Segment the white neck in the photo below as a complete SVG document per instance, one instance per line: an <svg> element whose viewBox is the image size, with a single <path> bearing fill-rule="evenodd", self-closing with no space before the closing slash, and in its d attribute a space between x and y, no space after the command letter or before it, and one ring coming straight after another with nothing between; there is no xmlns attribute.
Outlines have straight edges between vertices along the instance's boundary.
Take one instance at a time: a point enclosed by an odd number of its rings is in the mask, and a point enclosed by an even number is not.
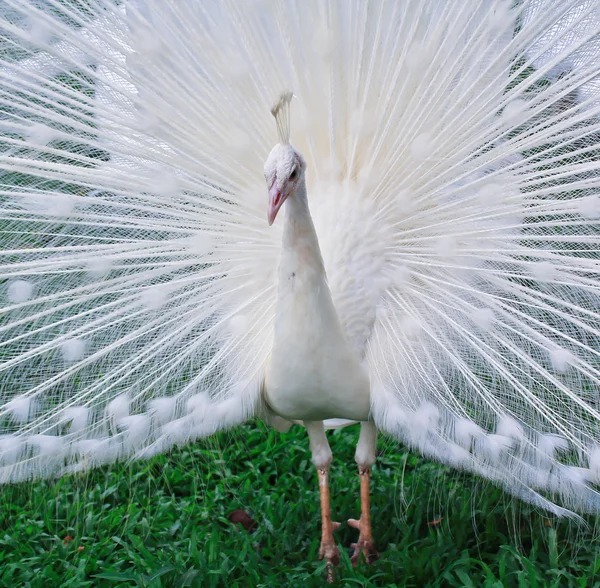
<svg viewBox="0 0 600 588"><path fill-rule="evenodd" d="M309 209L305 182L302 178L295 193L289 197L284 206L285 217L282 244L282 255L279 273L279 295L289 291L291 286L309 281L314 285L315 280L326 282L326 275L316 232Z"/></svg>

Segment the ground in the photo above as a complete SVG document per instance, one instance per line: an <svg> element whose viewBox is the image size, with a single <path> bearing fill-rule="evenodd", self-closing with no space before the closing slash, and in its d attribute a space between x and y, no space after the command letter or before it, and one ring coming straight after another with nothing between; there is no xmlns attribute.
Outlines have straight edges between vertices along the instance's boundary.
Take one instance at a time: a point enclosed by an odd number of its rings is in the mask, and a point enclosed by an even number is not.
<svg viewBox="0 0 600 588"><path fill-rule="evenodd" d="M118 586L296 587L325 585L323 566L317 559L320 527L318 491L305 432L298 427L282 435L255 423L148 462L137 462L54 481L3 487L0 500L0 585L53 587ZM380 440L380 456L372 478L372 507L375 537L382 557L370 566L351 567L349 546L358 536L346 523L335 534L341 548L340 586L600 586L600 541L592 518L587 525L559 521L525 505L470 475L457 473L416 456L391 441ZM358 477L352 455L359 430L354 427L329 433L334 456L331 474L332 511L339 522L359 515Z"/></svg>

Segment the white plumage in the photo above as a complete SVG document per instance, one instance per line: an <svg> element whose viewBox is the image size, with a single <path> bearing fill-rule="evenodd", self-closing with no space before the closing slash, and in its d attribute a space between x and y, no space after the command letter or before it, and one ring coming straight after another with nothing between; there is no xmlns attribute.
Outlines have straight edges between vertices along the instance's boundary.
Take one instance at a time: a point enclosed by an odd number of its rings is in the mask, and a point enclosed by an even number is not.
<svg viewBox="0 0 600 588"><path fill-rule="evenodd" d="M328 1L189 2L177 0L91 0L85 8L57 1L4 0L0 73L0 275L4 281L0 316L0 480L6 482L55 475L124 458L149 456L258 416L282 430L288 421L364 420L435 459L480 474L526 500L560 514L598 510L600 423L600 4L594 0L394 2ZM304 162L302 198L288 199L272 228L265 218L272 179L296 153ZM269 108L282 90L293 89L289 118L278 116L279 145ZM376 437L367 424L356 457L368 468ZM324 432L308 424L312 447L327 463Z"/></svg>
<svg viewBox="0 0 600 588"><path fill-rule="evenodd" d="M306 163L288 142L288 134L272 151L265 165L265 177L270 188L269 224L273 222L278 210L285 204L285 222L278 276L278 293L273 322L274 326L272 349L266 369L263 394L268 409L282 418L305 421L322 421L333 418L342 418L366 422L369 418L370 406L369 379L361 364L361 355L347 340L330 293L317 237L308 206L305 177ZM289 108L289 95L283 104Z"/></svg>

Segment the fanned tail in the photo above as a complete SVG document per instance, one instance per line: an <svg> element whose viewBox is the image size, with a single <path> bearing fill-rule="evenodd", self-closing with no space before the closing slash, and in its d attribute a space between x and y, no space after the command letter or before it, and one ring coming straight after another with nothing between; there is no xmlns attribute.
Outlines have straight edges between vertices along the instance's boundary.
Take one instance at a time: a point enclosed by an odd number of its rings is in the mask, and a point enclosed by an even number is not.
<svg viewBox="0 0 600 588"><path fill-rule="evenodd" d="M295 145L307 161L309 199L334 300L347 337L365 361L371 375L373 417L383 429L433 457L500 483L517 495L562 514L565 508L597 510L600 363L599 264L600 175L599 22L595 1L376 2L207 2L94 0L85 4L5 0L0 70L0 277L4 280L0 316L0 481L56 474L134 455L151 455L259 414L262 372L269 356L281 228L267 226L263 161L276 139L269 107L286 87L296 96L291 114Z"/></svg>

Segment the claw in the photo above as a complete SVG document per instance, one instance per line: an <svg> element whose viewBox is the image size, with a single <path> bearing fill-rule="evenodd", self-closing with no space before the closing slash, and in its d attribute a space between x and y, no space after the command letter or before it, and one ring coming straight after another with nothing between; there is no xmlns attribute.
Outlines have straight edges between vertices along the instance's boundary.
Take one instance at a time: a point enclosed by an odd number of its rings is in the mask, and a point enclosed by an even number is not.
<svg viewBox="0 0 600 588"><path fill-rule="evenodd" d="M334 568L338 566L340 562L339 550L337 546L334 542L322 542L320 546L319 553L320 559L327 559L327 582L331 583L335 581L335 575ZM341 523L333 521L331 523L332 531L335 531L341 527Z"/></svg>
<svg viewBox="0 0 600 588"><path fill-rule="evenodd" d="M353 565L356 566L360 560L362 554L367 564L370 564L377 560L380 556L377 550L370 534L370 526L367 532L366 528L361 529L361 520L349 519L347 524L351 527L359 530L360 532L358 541L350 545L354 552L350 559Z"/></svg>
<svg viewBox="0 0 600 588"><path fill-rule="evenodd" d="M325 559L327 562L327 582L331 583L335 581L335 573L334 568L338 566L340 562L339 550L337 546L334 542L323 543L322 541L319 551L319 555L320 559Z"/></svg>
<svg viewBox="0 0 600 588"><path fill-rule="evenodd" d="M358 543L351 544L351 546L354 550L354 552L350 559L353 566L356 566L360 560L362 555L367 564L370 564L376 561L380 556L373 541L364 540L359 538Z"/></svg>

